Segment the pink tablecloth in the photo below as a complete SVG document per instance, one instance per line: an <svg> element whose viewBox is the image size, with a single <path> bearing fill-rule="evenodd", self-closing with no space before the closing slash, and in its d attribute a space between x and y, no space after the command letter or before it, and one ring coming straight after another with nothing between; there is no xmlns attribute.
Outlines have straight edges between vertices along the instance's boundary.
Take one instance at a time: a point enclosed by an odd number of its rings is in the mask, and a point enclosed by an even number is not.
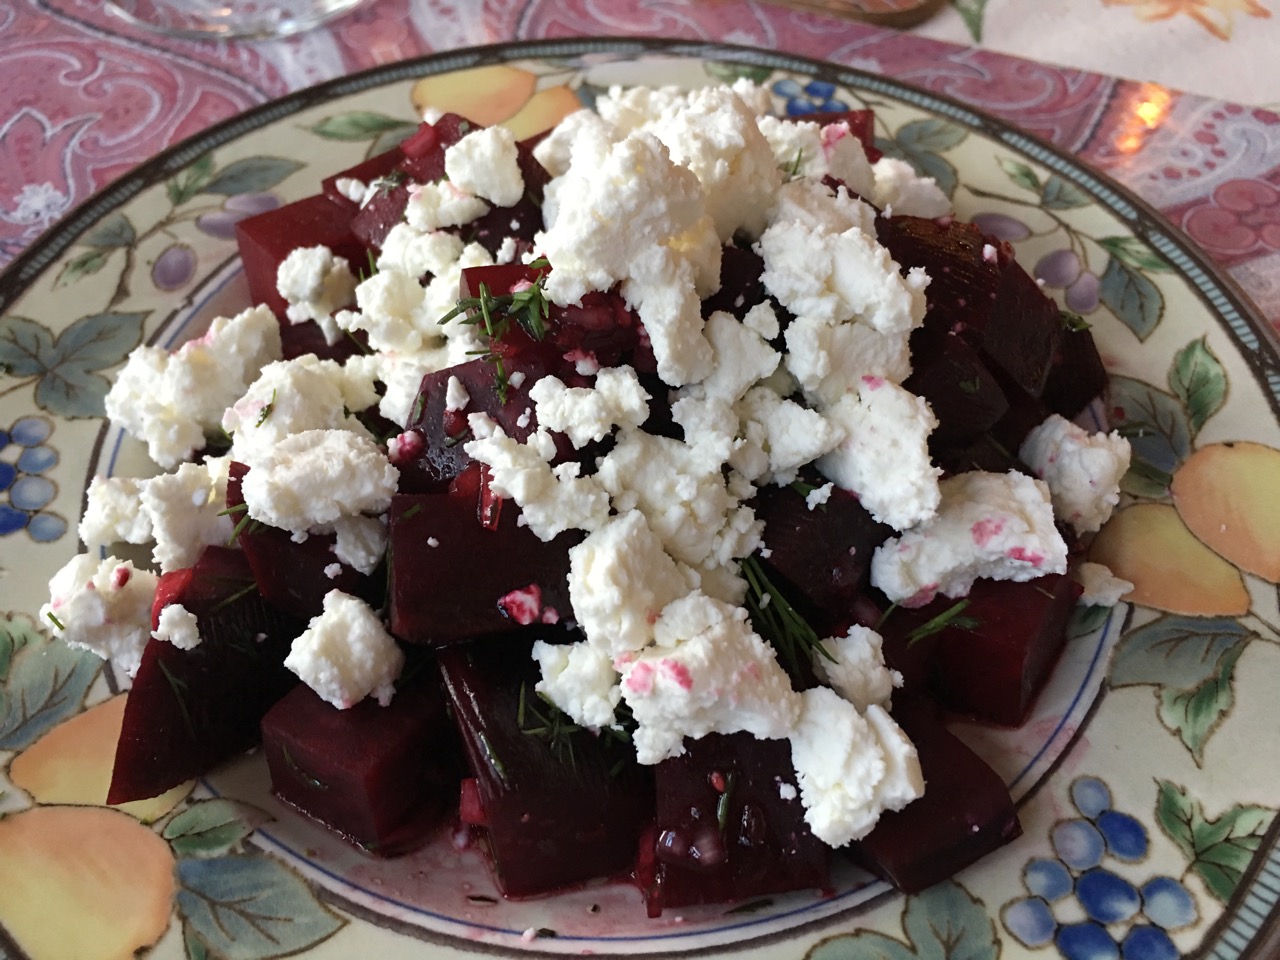
<svg viewBox="0 0 1280 960"><path fill-rule="evenodd" d="M0 71L7 95L0 107L0 264L14 258L50 224L107 182L181 138L256 103L346 72L428 52L481 43L587 34L669 36L755 45L866 68L943 93L1013 122L1086 160L1122 182L1166 214L1234 278L1280 330L1280 116L1269 110L935 40L924 34L968 30L986 18L986 35L1010 36L994 26L1018 0L965 1L910 34L790 10L754 0L493 0L474 4L429 0L375 0L330 27L284 41L257 43L201 43L163 40L128 28L104 12L97 0L18 0L0 9ZM1272 23L1262 3L1182 0L1183 13L1236 9L1232 29ZM1105 0L1107 6L1129 6L1127 21L1145 30L1158 22L1185 30L1188 16L1143 21L1158 5ZM1115 74L1145 75L1141 64L1127 63ZM1238 70L1256 71L1256 60L1245 57ZM1193 53L1181 45L1169 54L1191 58ZM1101 0L1074 0L1076 10Z"/></svg>

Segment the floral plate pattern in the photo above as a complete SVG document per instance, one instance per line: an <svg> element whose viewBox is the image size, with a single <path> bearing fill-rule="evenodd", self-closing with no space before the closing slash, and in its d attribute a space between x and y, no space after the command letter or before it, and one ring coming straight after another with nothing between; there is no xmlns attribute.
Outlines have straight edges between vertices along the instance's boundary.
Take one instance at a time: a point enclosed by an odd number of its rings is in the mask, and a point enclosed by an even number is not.
<svg viewBox="0 0 1280 960"><path fill-rule="evenodd" d="M276 101L181 144L96 197L43 239L0 280L0 722L0 959L150 956L231 958L458 955L471 951L624 954L711 950L769 958L1164 960L1180 956L1268 956L1280 883L1277 684L1280 680L1280 424L1280 362L1256 315L1185 241L1125 192L1033 139L955 103L861 72L753 50L676 43L580 40L477 49L393 65ZM270 796L262 763L251 756L156 799L112 809L102 805L124 702L123 684L93 656L66 649L34 618L50 575L72 555L83 491L94 472L137 475L148 469L139 449L101 419L108 375L139 342L174 345L245 302L232 233L236 220L316 191L319 179L405 137L424 103L530 134L550 125L612 83L703 84L745 75L768 86L780 112L875 107L880 148L908 160L950 192L960 216L1015 244L1021 260L1063 304L1091 324L1113 378L1106 413L1135 445L1124 506L1090 550L1136 586L1127 607L1078 610L1066 653L1028 723L1013 732L957 722L956 731L1004 775L1019 803L1025 836L949 881L906 899L848 868L824 895L801 894L645 921L637 892L615 883L525 903L501 902L477 858L445 834L420 854L392 862L366 860L284 810Z"/></svg>

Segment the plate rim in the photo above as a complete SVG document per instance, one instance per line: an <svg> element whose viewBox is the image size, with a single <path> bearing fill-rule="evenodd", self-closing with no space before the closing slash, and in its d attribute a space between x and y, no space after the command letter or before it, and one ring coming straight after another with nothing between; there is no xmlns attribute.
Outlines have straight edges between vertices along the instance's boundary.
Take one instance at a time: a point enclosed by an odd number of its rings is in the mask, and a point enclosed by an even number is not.
<svg viewBox="0 0 1280 960"><path fill-rule="evenodd" d="M715 41L649 36L620 35L505 41L428 53L333 78L262 102L180 140L97 190L39 235L0 271L0 315L6 314L92 225L208 152L304 110L341 98L416 78L529 58L581 57L593 54L660 56L765 67L830 80L840 85L887 95L903 103L938 114L1074 181L1148 246L1164 255L1234 345L1264 394L1272 415L1280 421L1280 336L1234 278L1201 250L1182 229L1137 192L1043 137L947 94L856 67L790 52ZM1276 817L1232 897L1189 956L1217 960L1264 958L1280 949L1280 817ZM752 947L790 939L799 931L824 925L820 918L790 929L752 939ZM552 956L534 948L527 954ZM1240 926L1249 928L1242 942ZM379 915L382 927L390 919Z"/></svg>

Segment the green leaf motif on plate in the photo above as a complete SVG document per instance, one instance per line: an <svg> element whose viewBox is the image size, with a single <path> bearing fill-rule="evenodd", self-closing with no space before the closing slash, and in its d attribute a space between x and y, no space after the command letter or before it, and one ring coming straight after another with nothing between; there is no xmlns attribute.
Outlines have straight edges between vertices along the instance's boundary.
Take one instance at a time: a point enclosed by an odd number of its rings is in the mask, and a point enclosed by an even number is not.
<svg viewBox="0 0 1280 960"><path fill-rule="evenodd" d="M402 131L407 134L417 129L417 124L376 112L360 110L344 113L324 118L306 129L310 132L325 139L346 142L356 142L376 139L390 132Z"/></svg>
<svg viewBox="0 0 1280 960"><path fill-rule="evenodd" d="M774 69L768 66L719 61L708 61L703 64L707 73L719 83L731 84L742 77L758 84L763 84L769 79Z"/></svg>
<svg viewBox="0 0 1280 960"><path fill-rule="evenodd" d="M136 241L136 231L129 219L122 212L116 211L108 215L92 227L79 242L83 245L104 250L127 248Z"/></svg>
<svg viewBox="0 0 1280 960"><path fill-rule="evenodd" d="M949 197L953 195L959 180L955 167L940 154L957 146L966 138L967 133L961 128L944 120L935 118L908 122L897 129L892 140L877 138L876 145L883 153L909 162L922 175L934 178L938 186Z"/></svg>
<svg viewBox="0 0 1280 960"><path fill-rule="evenodd" d="M101 670L102 661L92 653L72 649L62 642L46 638L29 620L9 614L0 619L0 750L23 750L63 720L80 711L86 693Z"/></svg>
<svg viewBox="0 0 1280 960"><path fill-rule="evenodd" d="M975 43L981 43L983 36L984 17L987 0L951 0L952 5L960 15Z"/></svg>
<svg viewBox="0 0 1280 960"><path fill-rule="evenodd" d="M1044 208L1054 210L1074 209L1091 205L1093 201L1091 197L1075 184L1057 174L1052 174L1044 184L1040 193L1040 202Z"/></svg>
<svg viewBox="0 0 1280 960"><path fill-rule="evenodd" d="M1028 190L1040 194L1043 188L1041 181L1031 166L1023 162L1001 157L998 161L1001 168L1013 183Z"/></svg>
<svg viewBox="0 0 1280 960"><path fill-rule="evenodd" d="M1203 618L1198 617L1164 616L1126 634L1118 644L1112 658L1109 678L1113 687L1152 685L1195 688L1218 672L1219 664L1229 651L1243 644L1254 634L1236 620L1223 617Z"/></svg>
<svg viewBox="0 0 1280 960"><path fill-rule="evenodd" d="M1156 491L1142 491L1147 496L1160 497L1165 495L1169 478L1190 452L1193 434L1189 417L1180 400L1171 394L1159 390L1141 380L1112 374L1110 395L1116 429L1130 441L1133 456L1130 474L1145 470L1148 477L1165 477L1164 487ZM1130 477L1126 476L1124 487L1129 493L1140 493L1130 487Z"/></svg>
<svg viewBox="0 0 1280 960"><path fill-rule="evenodd" d="M1112 613L1113 608L1104 606L1096 605L1081 606L1077 605L1073 610L1067 626L1067 635L1069 639L1073 639L1091 634L1105 624Z"/></svg>
<svg viewBox="0 0 1280 960"><path fill-rule="evenodd" d="M1164 299L1159 290L1151 280L1116 256L1112 254L1100 279L1099 298L1141 341L1145 341L1159 323L1164 313Z"/></svg>
<svg viewBox="0 0 1280 960"><path fill-rule="evenodd" d="M1232 806L1216 819L1208 819L1199 801L1192 799L1183 788L1167 780L1159 780L1155 815L1160 828L1182 851L1214 897L1224 903L1229 900L1253 858L1276 812L1260 806L1239 804Z"/></svg>
<svg viewBox="0 0 1280 960"><path fill-rule="evenodd" d="M284 865L264 855L205 858L180 858L176 867L179 884L177 907L184 920L189 957L192 939L204 947L210 955L241 960L266 960L299 952L327 938L343 926L344 921L321 904L309 887Z"/></svg>
<svg viewBox="0 0 1280 960"><path fill-rule="evenodd" d="M875 931L866 931L835 937L818 944L807 955L806 960L996 960L1000 952L993 920L983 905L958 883L948 880L906 898L902 919L906 943Z"/></svg>
<svg viewBox="0 0 1280 960"><path fill-rule="evenodd" d="M169 201L174 206L180 206L195 197L209 181L214 169L214 161L211 153L206 153L199 158L166 183L166 190Z"/></svg>
<svg viewBox="0 0 1280 960"><path fill-rule="evenodd" d="M169 841L176 855L187 857L209 857L222 856L238 849L241 842L260 826L271 819L269 814L247 804L227 799L218 798L194 803L167 823L161 836Z"/></svg>
<svg viewBox="0 0 1280 960"><path fill-rule="evenodd" d="M240 159L219 170L199 189L198 193L228 196L268 191L305 166L303 162L277 157L257 156Z"/></svg>
<svg viewBox="0 0 1280 960"><path fill-rule="evenodd" d="M1172 270L1171 265L1148 246L1143 240L1131 235L1100 237L1095 241L1106 251L1124 264L1139 270L1154 272L1167 272Z"/></svg>
<svg viewBox="0 0 1280 960"><path fill-rule="evenodd" d="M90 249L79 254L68 261L58 273L55 282L58 286L76 281L82 277L98 273L107 262L111 251L102 249Z"/></svg>
<svg viewBox="0 0 1280 960"><path fill-rule="evenodd" d="M125 313L107 312L80 318L55 337L48 328L29 319L15 316L0 318L0 366L9 377L26 378L35 385L35 404L51 414L68 417L102 416L103 403L109 384L99 371L120 363L141 340L146 313ZM28 383L8 388L10 392Z"/></svg>
<svg viewBox="0 0 1280 960"><path fill-rule="evenodd" d="M1190 428L1193 435L1198 433L1208 419L1220 410L1225 402L1227 390L1227 376L1221 363L1208 347L1205 336L1188 344L1176 354L1169 372L1169 385L1174 394L1182 403L1188 414Z"/></svg>
<svg viewBox="0 0 1280 960"><path fill-rule="evenodd" d="M1242 643L1230 649L1222 656L1214 673L1195 688L1182 690L1164 688L1160 691L1159 718L1166 727L1178 736L1189 750L1197 765L1203 765L1203 752L1208 739L1230 712L1234 702L1232 686L1236 664L1246 645Z"/></svg>

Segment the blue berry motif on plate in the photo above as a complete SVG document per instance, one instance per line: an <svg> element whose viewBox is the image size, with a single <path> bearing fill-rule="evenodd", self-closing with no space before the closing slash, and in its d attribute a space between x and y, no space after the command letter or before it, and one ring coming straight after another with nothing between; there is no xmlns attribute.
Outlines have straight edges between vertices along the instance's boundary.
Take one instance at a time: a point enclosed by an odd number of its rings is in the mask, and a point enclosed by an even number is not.
<svg viewBox="0 0 1280 960"><path fill-rule="evenodd" d="M842 112L851 108L834 96L836 91L835 85L826 81L813 80L803 85L792 79L781 79L772 85L772 92L786 100L786 112L788 116L797 116L819 112Z"/></svg>
<svg viewBox="0 0 1280 960"><path fill-rule="evenodd" d="M1176 878L1158 875L1140 884L1121 868L1142 862L1151 850L1147 828L1135 817L1112 808L1112 793L1101 779L1081 776L1071 785L1071 800L1080 816L1057 823L1049 834L1055 857L1031 859L1023 869L1023 883L1029 895L1006 904L1000 914L1005 929L1028 948L1054 947L1065 960L1175 960L1180 954L1168 932L1195 924L1199 914L1193 894Z"/></svg>
<svg viewBox="0 0 1280 960"><path fill-rule="evenodd" d="M47 443L54 429L51 420L41 416L26 416L17 420L7 429L0 429L0 501L0 536L8 536L24 530L35 542L46 543L59 539L67 530L67 521L58 514L44 511L57 494L57 485L47 475L59 461L58 451Z"/></svg>

